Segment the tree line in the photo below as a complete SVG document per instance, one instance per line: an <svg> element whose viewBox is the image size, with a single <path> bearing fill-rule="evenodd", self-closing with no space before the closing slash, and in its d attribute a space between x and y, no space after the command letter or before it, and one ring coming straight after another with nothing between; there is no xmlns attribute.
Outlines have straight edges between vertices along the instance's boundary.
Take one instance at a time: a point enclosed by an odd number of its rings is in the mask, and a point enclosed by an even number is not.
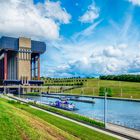
<svg viewBox="0 0 140 140"><path fill-rule="evenodd" d="M110 80L123 81L136 82L140 82L140 75L133 75L129 74L126 74L122 75L112 75L100 76L100 79L103 80Z"/></svg>

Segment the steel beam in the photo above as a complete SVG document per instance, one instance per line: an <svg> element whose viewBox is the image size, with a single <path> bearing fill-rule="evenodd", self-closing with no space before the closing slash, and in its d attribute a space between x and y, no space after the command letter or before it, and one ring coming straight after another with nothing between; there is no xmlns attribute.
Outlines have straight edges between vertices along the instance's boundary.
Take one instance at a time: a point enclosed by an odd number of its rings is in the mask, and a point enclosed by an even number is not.
<svg viewBox="0 0 140 140"><path fill-rule="evenodd" d="M38 56L38 80L40 80L40 56Z"/></svg>

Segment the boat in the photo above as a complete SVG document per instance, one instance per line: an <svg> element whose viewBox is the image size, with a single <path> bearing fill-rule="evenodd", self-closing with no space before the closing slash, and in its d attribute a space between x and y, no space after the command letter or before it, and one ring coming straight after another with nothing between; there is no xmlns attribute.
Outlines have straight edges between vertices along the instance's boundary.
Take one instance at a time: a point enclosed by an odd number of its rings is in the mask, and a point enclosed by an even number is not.
<svg viewBox="0 0 140 140"><path fill-rule="evenodd" d="M51 105L50 106L62 109L70 111L73 111L78 110L73 103L69 103L68 101L58 100L55 102L51 102L47 105Z"/></svg>

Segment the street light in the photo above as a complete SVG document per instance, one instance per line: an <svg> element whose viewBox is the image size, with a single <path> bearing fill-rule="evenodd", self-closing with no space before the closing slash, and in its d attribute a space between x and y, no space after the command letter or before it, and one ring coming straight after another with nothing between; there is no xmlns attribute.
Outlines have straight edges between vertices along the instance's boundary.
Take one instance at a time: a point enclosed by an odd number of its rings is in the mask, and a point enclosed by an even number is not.
<svg viewBox="0 0 140 140"><path fill-rule="evenodd" d="M107 89L105 88L104 103L104 123L106 129L107 123Z"/></svg>

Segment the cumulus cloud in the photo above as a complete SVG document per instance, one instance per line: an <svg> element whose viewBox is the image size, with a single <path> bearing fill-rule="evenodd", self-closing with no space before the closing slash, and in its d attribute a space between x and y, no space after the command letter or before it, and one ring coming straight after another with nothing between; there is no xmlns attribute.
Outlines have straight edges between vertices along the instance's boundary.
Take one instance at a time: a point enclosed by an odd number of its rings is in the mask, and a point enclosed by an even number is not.
<svg viewBox="0 0 140 140"><path fill-rule="evenodd" d="M117 74L136 73L140 73L140 58L139 53L140 45L139 40L140 36L139 32L139 28L133 24L133 14L125 17L126 18L123 23L119 23L111 21L111 23L109 23L109 27L101 28L95 28L99 25L101 21L94 20L92 24L85 29L79 32L74 34L70 41L63 41L59 44L55 44L55 48L57 48L57 52L52 54L52 58L50 62L52 65L52 62L57 62L51 67L46 65L46 71L44 75L48 76L57 77L61 77L84 76L82 77L89 76L97 76L107 74Z"/></svg>
<svg viewBox="0 0 140 140"><path fill-rule="evenodd" d="M55 75L58 77L60 76L64 76L62 74L64 73L70 76L75 76L75 75L79 76L79 75L83 77L88 76L93 76L105 74L115 74L126 73L129 65L126 60L114 58L108 58L104 56L100 56L100 55L93 58L88 58L87 57L88 61L86 64L83 60L78 60L74 62L72 62L68 64L65 65L68 66L64 69L63 70L63 66L61 70L61 65L59 66L59 70L57 69L55 69L54 74ZM49 72L48 74L50 74Z"/></svg>
<svg viewBox="0 0 140 140"><path fill-rule="evenodd" d="M120 55L120 54L115 55L115 53L111 50L110 54L108 53L109 54L104 53L104 49L100 50L99 52L95 52L95 50L92 51L95 53L89 56L86 56L84 59L78 60L72 63L69 63L69 70L68 70L71 74L75 72L76 71L78 75L87 76L92 76L106 74L113 74L126 73L129 67L129 62L127 58L125 55ZM119 53L123 54L123 51L125 50L120 50L118 48L117 52L119 50ZM110 51L110 45L109 47L105 47L109 49ZM113 50L114 51L116 48Z"/></svg>
<svg viewBox="0 0 140 140"><path fill-rule="evenodd" d="M127 70L131 73L139 73L140 71L140 55L136 55L136 57L135 55L131 62L129 68L129 70Z"/></svg>
<svg viewBox="0 0 140 140"><path fill-rule="evenodd" d="M69 23L70 19L70 15L67 13L65 9L61 7L60 2L55 2L47 1L43 4L40 4L34 5L32 0L6 0L8 1L2 0L0 3L0 35L17 36L15 37L22 36L31 37L36 39L55 40L59 38L59 29L60 24L64 24Z"/></svg>
<svg viewBox="0 0 140 140"><path fill-rule="evenodd" d="M132 56L127 49L129 48L127 44L119 44L115 46L109 46L111 45L105 46L100 47L102 48L98 48L97 49L96 44L91 43L93 44L73 44L73 46L69 44L61 45L62 49L62 51L58 51L54 53L56 53L58 57L57 58L53 57L53 61L57 61L58 62L56 66L48 66L45 70L44 75L52 77L68 77L79 76L83 77L90 76L96 76L108 74L121 74L132 73L136 73L140 72L140 55L136 55L139 53L135 52ZM62 60L58 60L59 57ZM65 48L65 49L62 48L66 47Z"/></svg>
<svg viewBox="0 0 140 140"><path fill-rule="evenodd" d="M127 45L125 44L121 44L117 46L110 46L106 48L103 50L103 54L108 57L122 57L120 56L124 55L124 51L121 51L127 48Z"/></svg>
<svg viewBox="0 0 140 140"><path fill-rule="evenodd" d="M56 21L59 21L59 23L63 23L66 24L70 22L71 16L72 15L68 14L64 8L62 10L62 8L59 1L55 2L48 2L48 1L44 4L39 4L37 5L40 10L42 11L42 15L48 18L50 18Z"/></svg>
<svg viewBox="0 0 140 140"><path fill-rule="evenodd" d="M87 11L83 14L85 15L83 15L79 18L79 22L80 21L83 23L90 23L95 22L93 21L99 17L99 11L100 11L98 7L97 8L94 2L88 7Z"/></svg>
<svg viewBox="0 0 140 140"><path fill-rule="evenodd" d="M57 77L62 77L66 76L70 77L75 76L84 76L82 77L89 76L95 76L107 74L118 74L127 73L131 71L132 73L133 68L138 70L139 67L140 69L139 56L135 57L135 55L130 57L128 52L125 50L129 47L128 46L127 44L119 44L115 46L104 46L101 48L97 49L96 44L91 43L93 44L76 44L72 46L73 45L64 45L66 50L62 49L64 51L59 52L58 50L57 55L62 56L63 62L62 60L63 63L60 62L56 67L51 67L51 70L48 70L48 72L46 72L48 76ZM63 52L65 55L62 55ZM66 54L68 51L67 56Z"/></svg>
<svg viewBox="0 0 140 140"><path fill-rule="evenodd" d="M136 5L140 6L140 0L127 0L130 2L134 5Z"/></svg>

